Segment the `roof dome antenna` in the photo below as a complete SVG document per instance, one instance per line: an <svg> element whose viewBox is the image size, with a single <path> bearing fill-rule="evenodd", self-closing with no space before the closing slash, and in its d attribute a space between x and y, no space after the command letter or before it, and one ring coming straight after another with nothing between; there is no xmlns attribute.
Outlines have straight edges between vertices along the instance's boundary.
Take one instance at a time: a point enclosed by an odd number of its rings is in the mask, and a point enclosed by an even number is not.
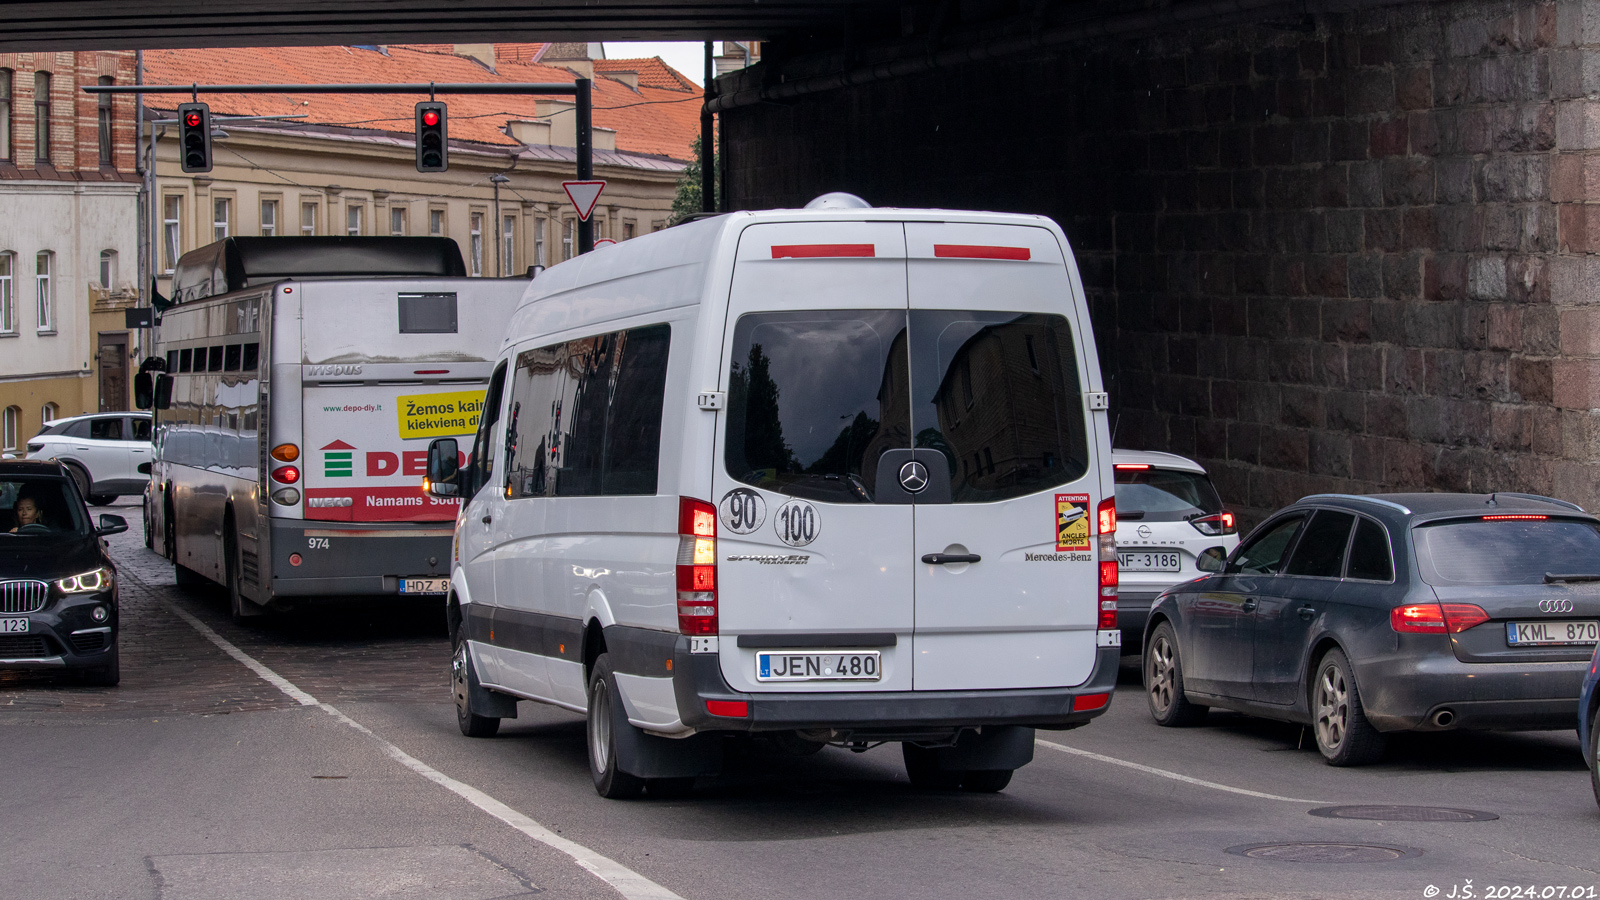
<svg viewBox="0 0 1600 900"><path fill-rule="evenodd" d="M828 192L813 199L805 205L804 209L810 210L833 209L871 209L872 205L859 196L845 192Z"/></svg>

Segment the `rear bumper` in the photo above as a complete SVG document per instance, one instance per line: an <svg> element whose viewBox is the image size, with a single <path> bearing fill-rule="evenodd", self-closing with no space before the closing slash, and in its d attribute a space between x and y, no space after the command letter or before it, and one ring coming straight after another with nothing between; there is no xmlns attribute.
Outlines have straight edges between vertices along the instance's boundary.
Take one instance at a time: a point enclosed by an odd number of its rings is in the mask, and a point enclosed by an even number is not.
<svg viewBox="0 0 1600 900"><path fill-rule="evenodd" d="M1368 719L1381 731L1468 729L1520 730L1567 730L1578 726L1578 701L1588 662L1524 663L1463 663L1451 655L1435 654L1417 658L1392 658L1356 665L1356 676ZM1455 718L1449 726L1434 725L1432 719L1438 712L1449 709Z"/></svg>
<svg viewBox="0 0 1600 900"><path fill-rule="evenodd" d="M270 519L271 545L271 591L276 598L327 595L359 596L398 595L400 578L435 577L448 579L452 547L453 523L340 523L303 520ZM299 555L300 565L292 565L291 555ZM318 547L312 548L311 539L317 538Z"/></svg>
<svg viewBox="0 0 1600 900"><path fill-rule="evenodd" d="M679 637L673 654L674 690L682 723L702 731L765 731L829 729L882 737L953 728L993 725L1015 725L1064 730L1086 724L1109 709L1109 702L1093 710L1073 711L1074 700L1081 696L1114 692L1121 653L1116 647L1098 649L1093 670L1084 684L1069 688L924 692L746 693L735 691L723 679L717 654L689 654L687 637ZM749 715L739 719L708 714L707 701L746 702Z"/></svg>

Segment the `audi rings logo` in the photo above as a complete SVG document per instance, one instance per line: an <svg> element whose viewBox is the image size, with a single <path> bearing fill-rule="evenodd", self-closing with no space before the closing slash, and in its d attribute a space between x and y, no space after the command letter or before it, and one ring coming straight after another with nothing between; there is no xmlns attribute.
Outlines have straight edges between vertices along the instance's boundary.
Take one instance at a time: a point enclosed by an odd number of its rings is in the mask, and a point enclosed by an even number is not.
<svg viewBox="0 0 1600 900"><path fill-rule="evenodd" d="M1574 611L1574 605L1572 601L1568 599L1546 599L1539 601L1538 605L1541 612L1550 613L1569 613Z"/></svg>

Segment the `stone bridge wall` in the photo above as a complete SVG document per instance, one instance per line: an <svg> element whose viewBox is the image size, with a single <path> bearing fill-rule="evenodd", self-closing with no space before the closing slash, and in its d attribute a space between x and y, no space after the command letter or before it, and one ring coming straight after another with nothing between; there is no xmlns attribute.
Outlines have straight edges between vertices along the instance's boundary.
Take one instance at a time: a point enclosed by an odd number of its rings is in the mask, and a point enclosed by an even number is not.
<svg viewBox="0 0 1600 900"><path fill-rule="evenodd" d="M1072 241L1090 296L1121 445L1195 455L1212 470L1225 498L1252 520L1304 494L1325 491L1525 490L1600 505L1590 467L1600 450L1600 271L1600 144L1600 38L1600 1L1583 3L1420 3L1062 49L725 112L729 195L735 208L796 205L825 190L851 190L880 205L964 207L1045 213L1061 222Z"/></svg>

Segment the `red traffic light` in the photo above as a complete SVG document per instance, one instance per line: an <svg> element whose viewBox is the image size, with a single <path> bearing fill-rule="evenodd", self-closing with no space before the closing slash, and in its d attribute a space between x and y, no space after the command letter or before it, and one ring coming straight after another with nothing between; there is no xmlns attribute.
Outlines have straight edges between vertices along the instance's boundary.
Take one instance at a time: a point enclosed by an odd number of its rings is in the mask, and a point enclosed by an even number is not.
<svg viewBox="0 0 1600 900"><path fill-rule="evenodd" d="M429 109L422 113L422 121L425 126L434 126L438 124L440 119L438 111Z"/></svg>
<svg viewBox="0 0 1600 900"><path fill-rule="evenodd" d="M195 112L190 112L185 115L185 124L190 127L200 127L202 120L201 114Z"/></svg>

